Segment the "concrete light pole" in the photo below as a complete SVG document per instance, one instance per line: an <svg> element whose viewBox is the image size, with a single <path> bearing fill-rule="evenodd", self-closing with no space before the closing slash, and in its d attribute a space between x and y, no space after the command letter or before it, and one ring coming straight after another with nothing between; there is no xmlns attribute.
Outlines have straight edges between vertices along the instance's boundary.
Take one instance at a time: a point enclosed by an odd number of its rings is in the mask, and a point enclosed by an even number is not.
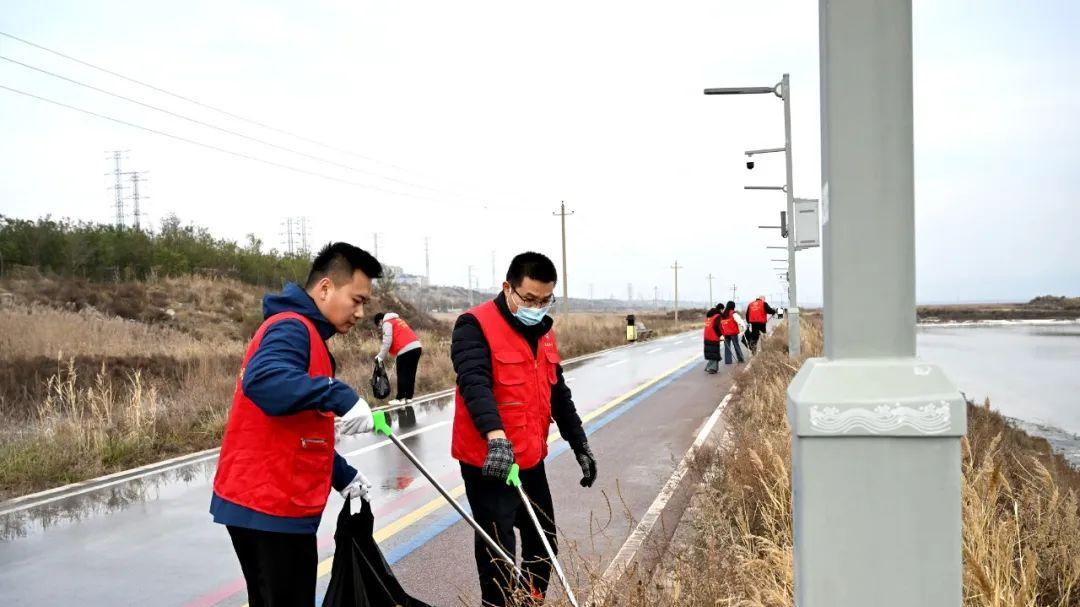
<svg viewBox="0 0 1080 607"><path fill-rule="evenodd" d="M961 513L961 437L966 433L966 405L960 393L939 368L915 358L915 291L911 0L820 0L820 37L825 357L808 360L788 388L788 410L792 434L792 483L794 538L795 604L799 607L958 607L962 604Z"/></svg>

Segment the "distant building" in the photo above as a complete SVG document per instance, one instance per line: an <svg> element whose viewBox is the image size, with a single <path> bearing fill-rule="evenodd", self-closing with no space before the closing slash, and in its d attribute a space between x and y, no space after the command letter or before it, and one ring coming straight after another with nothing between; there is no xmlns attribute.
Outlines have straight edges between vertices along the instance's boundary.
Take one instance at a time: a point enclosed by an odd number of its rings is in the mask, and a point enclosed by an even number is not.
<svg viewBox="0 0 1080 607"><path fill-rule="evenodd" d="M402 267L389 265L384 265L385 274L393 278L394 284L409 286L423 286L424 280L423 276L405 273Z"/></svg>

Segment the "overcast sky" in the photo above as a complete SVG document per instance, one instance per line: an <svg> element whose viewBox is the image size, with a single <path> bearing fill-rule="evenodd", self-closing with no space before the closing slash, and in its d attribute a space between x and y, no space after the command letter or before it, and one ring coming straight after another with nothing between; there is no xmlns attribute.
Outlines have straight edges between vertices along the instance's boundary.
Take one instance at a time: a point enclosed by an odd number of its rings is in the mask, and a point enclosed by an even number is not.
<svg viewBox="0 0 1080 607"><path fill-rule="evenodd" d="M740 295L781 292L766 245L782 245L778 234L755 226L776 223L784 200L779 192L745 192L743 185L783 183L782 157L762 157L754 171L746 171L742 150L783 145L782 103L772 96L704 97L705 87L773 85L786 70L792 79L796 196L817 198L820 192L817 3L807 0L787 2L360 2L192 1L180 3L6 0L0 8L0 30L217 108L333 147L324 147L208 110L0 36L0 55L279 146L275 148L188 122L0 59L0 84L202 143L323 176L310 175L153 134L0 89L0 214L29 218L49 215L105 222L114 220L105 150L128 150L123 169L148 171L144 209L155 226L168 212L235 241L250 233L281 249L284 217L309 216L314 243L343 239L370 249L378 231L380 258L413 273L424 273L424 237L431 240L431 278L436 283L465 285L471 264L482 288L492 285L492 252L501 274L513 253L534 248L561 262L558 202L568 205L569 287L575 297L639 294L672 297L674 261L679 261L681 298L706 300L711 272L717 300L737 283ZM1025 299L1044 293L1080 295L1080 260L1072 248L1080 222L1080 83L1080 2L935 0L915 4L915 127L918 297L921 302ZM798 254L800 295L808 305L822 300L820 248Z"/></svg>

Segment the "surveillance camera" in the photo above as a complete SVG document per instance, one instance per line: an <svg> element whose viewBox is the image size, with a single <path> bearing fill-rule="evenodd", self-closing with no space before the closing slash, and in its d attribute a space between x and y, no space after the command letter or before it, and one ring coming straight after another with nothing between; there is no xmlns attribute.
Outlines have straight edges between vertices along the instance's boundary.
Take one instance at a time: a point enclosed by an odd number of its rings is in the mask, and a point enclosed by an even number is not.
<svg viewBox="0 0 1080 607"><path fill-rule="evenodd" d="M755 162L752 160L747 160L746 165L747 170L751 170L754 168Z"/></svg>

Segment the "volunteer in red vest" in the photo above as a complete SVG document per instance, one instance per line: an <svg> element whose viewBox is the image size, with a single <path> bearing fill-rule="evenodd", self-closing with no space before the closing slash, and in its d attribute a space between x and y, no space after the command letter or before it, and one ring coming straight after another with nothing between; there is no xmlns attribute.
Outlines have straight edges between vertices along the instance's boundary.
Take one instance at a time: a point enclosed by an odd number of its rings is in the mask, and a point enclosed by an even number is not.
<svg viewBox="0 0 1080 607"><path fill-rule="evenodd" d="M370 407L351 387L335 379L336 364L325 342L335 334L345 334L362 319L371 291L371 280L382 275L381 265L373 256L354 246L341 242L326 246L315 258L304 288L290 282L280 294L268 294L263 301L264 321L249 343L240 369L221 448L210 509L214 521L226 526L245 577L250 607L286 605L314 605L316 593L317 552L316 533L331 488L352 499L367 498L371 483L334 450L335 435L354 435L373 429Z"/></svg>
<svg viewBox="0 0 1080 607"><path fill-rule="evenodd" d="M746 312L746 318L751 327L749 345L751 351L755 351L761 336L767 334L767 327L768 317L776 314L776 310L767 303L764 296L759 296L748 305Z"/></svg>
<svg viewBox="0 0 1080 607"><path fill-rule="evenodd" d="M388 402L391 406L410 404L414 396L415 383L417 370L422 351L421 343L416 334L406 322L395 313L380 313L373 316L375 325L381 327L383 337L380 351L376 357L380 363L385 363L389 355L395 357L395 367L397 379L397 396Z"/></svg>
<svg viewBox="0 0 1080 607"><path fill-rule="evenodd" d="M733 345L739 363L745 362L739 341L741 318L735 310L735 305L734 301L728 301L720 317L720 325L721 331L724 341L724 354L725 364L732 364L731 349Z"/></svg>
<svg viewBox="0 0 1080 607"><path fill-rule="evenodd" d="M567 440L582 471L581 487L591 487L596 477L596 464L562 370L552 319L547 313L555 302L556 270L549 257L529 251L513 258L498 297L459 316L452 333L451 356L457 379L456 406L453 425L451 455L459 461L468 501L476 521L513 556L516 550L515 527L520 532L522 568L529 587L524 590L541 602L548 585L551 568L540 538L525 511L516 490L505 483L512 463L519 464L521 485L535 507L552 547L556 552L555 517L545 469L550 421L554 420L562 437ZM478 536L474 548L484 605L504 606L514 588L514 575Z"/></svg>
<svg viewBox="0 0 1080 607"><path fill-rule="evenodd" d="M721 332L720 325L720 313L722 308L719 304L708 311L704 329L704 357L707 362L705 369L707 373L713 374L717 373L719 368Z"/></svg>

